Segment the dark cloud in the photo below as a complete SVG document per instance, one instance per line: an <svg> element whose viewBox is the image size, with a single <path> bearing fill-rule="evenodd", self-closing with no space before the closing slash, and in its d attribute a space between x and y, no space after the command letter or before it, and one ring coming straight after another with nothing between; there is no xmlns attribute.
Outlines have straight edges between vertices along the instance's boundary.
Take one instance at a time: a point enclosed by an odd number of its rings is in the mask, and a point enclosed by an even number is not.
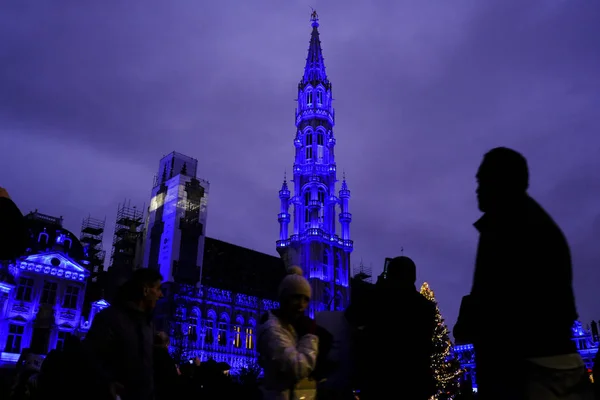
<svg viewBox="0 0 600 400"><path fill-rule="evenodd" d="M449 321L454 320L461 296L469 289L477 234L470 224L478 217L474 196L474 175L483 152L497 145L513 146L528 156L532 173L532 192L558 220L572 244L578 300L583 320L597 318L594 286L600 279L598 246L600 189L597 172L600 168L597 109L600 104L600 7L595 1L492 1L478 2L385 1L370 5L357 1L316 3L321 19L321 38L336 100L338 168L346 171L352 195L354 258L381 270L384 257L398 255L401 247L418 262L420 279L429 280ZM85 3L63 0L48 5L25 1L0 5L0 140L5 151L0 159L2 185L8 187L22 207L65 216L67 225L75 231L87 213L112 220L118 203L128 198L141 207L147 200L160 156L174 149L199 159L201 176L211 181L208 228L210 235L273 254L277 231L278 191L285 168L289 171L293 162L293 115L297 81L301 77L309 36L309 2L227 2L205 3L142 1Z"/></svg>

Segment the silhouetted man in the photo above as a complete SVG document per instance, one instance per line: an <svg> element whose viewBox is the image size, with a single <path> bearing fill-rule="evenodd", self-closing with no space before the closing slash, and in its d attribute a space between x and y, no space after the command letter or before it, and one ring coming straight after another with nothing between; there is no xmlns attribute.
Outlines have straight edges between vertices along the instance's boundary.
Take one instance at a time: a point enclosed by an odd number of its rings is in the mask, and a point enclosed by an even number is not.
<svg viewBox="0 0 600 400"><path fill-rule="evenodd" d="M152 322L152 314L157 302L162 297L161 286L163 277L155 269L137 269L126 283L117 302L97 314L83 343L83 347L91 362L92 370L98 382L91 396L101 399L114 399L118 396L124 400L150 400L154 399L153 375L154 328Z"/></svg>
<svg viewBox="0 0 600 400"><path fill-rule="evenodd" d="M386 278L379 281L374 294L374 300L365 323L362 348L356 350L362 354L360 362L364 381L362 391L361 399L372 400L399 398L414 400L428 400L435 392L435 384L431 367L431 358L433 350L433 337L436 313L435 306L418 292L415 285L416 277L416 266L410 258L402 256L392 259L388 265Z"/></svg>
<svg viewBox="0 0 600 400"><path fill-rule="evenodd" d="M176 394L178 394L180 383L178 368L174 360L169 353L170 337L164 332L159 332L155 335L154 344L154 375L155 393L154 400L167 400L180 397Z"/></svg>
<svg viewBox="0 0 600 400"><path fill-rule="evenodd" d="M472 342L475 346L479 399L579 399L586 379L583 363L572 340L572 327L577 316L572 284L572 271L569 247L561 230L539 204L527 194L529 175L527 163L522 155L508 148L496 148L486 154L477 174L477 194L480 210L485 214L474 224L480 235L471 295L464 298L454 333L457 342Z"/></svg>

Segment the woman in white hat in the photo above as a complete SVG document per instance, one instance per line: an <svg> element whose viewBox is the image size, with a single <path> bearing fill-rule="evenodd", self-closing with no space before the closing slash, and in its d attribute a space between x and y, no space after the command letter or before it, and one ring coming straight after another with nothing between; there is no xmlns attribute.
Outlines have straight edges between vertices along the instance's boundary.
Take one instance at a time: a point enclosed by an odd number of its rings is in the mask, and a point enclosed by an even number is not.
<svg viewBox="0 0 600 400"><path fill-rule="evenodd" d="M303 277L302 270L295 266L288 269L288 275L281 281L278 292L280 308L269 312L262 317L258 332L258 343L259 361L264 370L264 384L263 391L265 400L295 400L298 382L309 377L315 368L318 354L318 338L316 334L317 326L314 320L304 315L312 294L309 282Z"/></svg>

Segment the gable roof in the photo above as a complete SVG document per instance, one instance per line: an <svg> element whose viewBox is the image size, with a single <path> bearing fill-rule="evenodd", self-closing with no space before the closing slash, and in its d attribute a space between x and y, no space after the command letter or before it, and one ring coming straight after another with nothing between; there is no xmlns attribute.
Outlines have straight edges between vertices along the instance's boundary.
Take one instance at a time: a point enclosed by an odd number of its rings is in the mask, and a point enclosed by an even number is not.
<svg viewBox="0 0 600 400"><path fill-rule="evenodd" d="M58 251L51 251L49 252L41 253L29 255L17 262L19 269L44 274L61 277L74 280L82 281L89 278L90 272L73 259Z"/></svg>

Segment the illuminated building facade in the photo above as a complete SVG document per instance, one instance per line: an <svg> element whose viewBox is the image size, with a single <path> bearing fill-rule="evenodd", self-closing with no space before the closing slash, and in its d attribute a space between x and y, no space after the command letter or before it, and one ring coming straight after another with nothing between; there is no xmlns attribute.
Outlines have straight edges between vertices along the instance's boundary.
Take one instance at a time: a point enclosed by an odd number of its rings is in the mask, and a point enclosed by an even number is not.
<svg viewBox="0 0 600 400"><path fill-rule="evenodd" d="M261 314L267 310L276 307L274 292L285 271L280 258L260 253L214 239L205 237L207 210L208 182L197 178L197 160L179 153L174 152L162 158L159 164L159 173L155 178L150 205L143 233L144 239L142 267L158 269L166 280L163 286L164 298L158 305L155 313L157 328L170 334L173 353L179 361L198 356L203 361L210 359L227 363L236 369L251 363L256 359L255 338L256 324Z"/></svg>
<svg viewBox="0 0 600 400"><path fill-rule="evenodd" d="M32 352L43 355L52 349L61 347L68 332L83 336L88 329L95 313L108 304L102 300L93 303L89 316L82 315L86 284L90 274L87 268L89 262L84 255L84 248L76 237L70 232L62 228L62 218L57 218L42 214L36 211L25 217L30 236L29 247L25 255L15 260L1 262L2 268L0 272L0 365L17 361L23 349L30 348Z"/></svg>
<svg viewBox="0 0 600 400"><path fill-rule="evenodd" d="M336 141L333 131L335 119L331 84L326 73L318 30L319 24L317 15L314 11L311 17L312 33L303 77L299 84L295 124L296 132L294 141L295 157L293 168L293 196L285 177L279 195L281 205L279 215L280 234L276 246L287 266L296 265L301 266L313 289L313 298L309 307L311 317L318 311L344 309L348 304L350 297L349 285L350 279L350 256L354 245L350 237L351 215L349 211L350 192L344 176L339 192L336 197L337 169L334 152Z"/></svg>
<svg viewBox="0 0 600 400"><path fill-rule="evenodd" d="M256 327L261 315L270 309L277 308L279 303L275 302L277 286L285 274L282 259L208 237L205 240L203 283L200 287L177 283L165 285L164 298L156 308L156 324L158 329L168 332L171 337L172 352L175 358L181 360L198 357L203 361L212 359L218 362L226 362L235 370L256 362Z"/></svg>
<svg viewBox="0 0 600 400"><path fill-rule="evenodd" d="M179 361L198 356L203 361L210 359L228 363L234 370L256 362L255 332L257 323L264 312L278 307L276 290L285 273L285 265L301 265L313 287L314 299L310 307L311 312L346 308L349 302L350 256L354 244L350 238L349 190L345 178L336 196L337 173L335 160L334 113L332 106L332 87L326 75L319 38L317 15L312 14L312 32L304 76L298 87L298 108L296 112L296 155L293 171L293 197L285 180L281 189L280 236L277 246L280 258L205 237L209 183L197 178L197 160L175 152L164 157L160 162L145 223L141 212L128 208L119 208L110 270L132 270L139 267L154 268L160 271L166 282L164 289L165 298L158 304L156 312L156 328L170 334L173 353ZM99 308L107 306L106 301L94 303L90 316L78 325L73 323L63 328L84 333ZM144 239L142 252L137 250L137 234ZM79 312L71 311L73 321L83 321ZM8 340L0 337L0 345ZM79 262L70 257L74 266ZM80 282L85 289L85 279Z"/></svg>
<svg viewBox="0 0 600 400"><path fill-rule="evenodd" d="M598 331L596 322L592 321L591 325L591 329L585 329L579 321L576 321L572 329L573 336L572 339L575 343L589 373L591 375L595 357L598 351L599 345ZM454 353L458 358L463 368L466 372L463 376L463 383L472 387L474 391L477 391L476 367L475 360L475 352L472 344L467 344L463 345L458 345L454 346Z"/></svg>
<svg viewBox="0 0 600 400"><path fill-rule="evenodd" d="M201 278L207 212L208 182L197 178L197 160L176 152L173 152L160 160L158 173L155 178L145 231L143 260L142 267L159 269L166 282L179 282L198 286Z"/></svg>

